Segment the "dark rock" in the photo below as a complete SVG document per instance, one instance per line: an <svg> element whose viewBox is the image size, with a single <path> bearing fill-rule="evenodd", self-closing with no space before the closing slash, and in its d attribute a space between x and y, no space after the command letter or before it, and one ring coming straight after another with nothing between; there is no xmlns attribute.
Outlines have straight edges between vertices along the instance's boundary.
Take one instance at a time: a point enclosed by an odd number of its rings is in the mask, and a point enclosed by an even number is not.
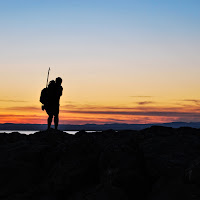
<svg viewBox="0 0 200 200"><path fill-rule="evenodd" d="M110 130L99 132L87 132L83 130L74 135L71 135L57 130L51 129L47 131L41 131L31 135L24 135L16 132L9 134L4 133L0 134L0 199L3 200L57 200L61 199L78 200L98 200L102 199L115 200L146 199L150 200L167 199L200 199L199 189L200 185L200 130L184 127L176 129L157 126L138 131L124 130L126 131L118 131Z"/></svg>
<svg viewBox="0 0 200 200"><path fill-rule="evenodd" d="M197 158L190 163L189 167L186 168L185 173L185 179L186 183L191 183L200 185L200 157Z"/></svg>

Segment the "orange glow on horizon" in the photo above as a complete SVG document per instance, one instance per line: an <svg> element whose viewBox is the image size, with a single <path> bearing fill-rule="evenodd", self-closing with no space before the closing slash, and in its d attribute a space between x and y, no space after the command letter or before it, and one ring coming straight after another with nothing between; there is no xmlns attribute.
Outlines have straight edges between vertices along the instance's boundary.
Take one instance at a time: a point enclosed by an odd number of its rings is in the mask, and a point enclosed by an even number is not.
<svg viewBox="0 0 200 200"><path fill-rule="evenodd" d="M126 107L121 106L112 106L86 105L86 106L75 104L61 106L60 111L60 117L59 124L83 124L90 123L88 124L96 123L94 124L117 123L139 124L156 123L164 123L176 121L192 122L199 121L200 117L200 111L197 105L193 104L193 105L186 104L177 106L173 105L162 105L160 104L150 105L150 102L143 102L138 105ZM47 116L46 112L41 110L39 106L14 106L14 107L1 108L0 119L0 123L12 123L47 124Z"/></svg>

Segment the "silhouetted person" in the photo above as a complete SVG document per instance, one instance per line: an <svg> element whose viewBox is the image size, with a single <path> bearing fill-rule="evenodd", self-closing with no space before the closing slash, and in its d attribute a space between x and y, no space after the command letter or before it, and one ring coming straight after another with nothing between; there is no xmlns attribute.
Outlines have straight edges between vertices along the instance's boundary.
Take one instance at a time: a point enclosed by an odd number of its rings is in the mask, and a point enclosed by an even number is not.
<svg viewBox="0 0 200 200"><path fill-rule="evenodd" d="M54 80L50 81L50 82L48 86L47 99L48 99L46 104L45 107L47 114L49 115L48 120L48 129L50 129L53 117L54 117L54 121L55 129L57 129L59 120L58 116L59 114L59 106L60 96L62 96L62 93L63 89L61 85L62 81L63 80L59 77L55 79L57 80L55 82Z"/></svg>

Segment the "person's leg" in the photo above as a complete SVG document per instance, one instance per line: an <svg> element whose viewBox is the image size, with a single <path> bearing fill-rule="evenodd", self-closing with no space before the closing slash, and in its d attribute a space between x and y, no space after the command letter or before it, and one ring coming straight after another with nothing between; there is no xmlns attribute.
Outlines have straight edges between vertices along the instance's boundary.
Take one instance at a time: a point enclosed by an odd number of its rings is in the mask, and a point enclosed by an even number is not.
<svg viewBox="0 0 200 200"><path fill-rule="evenodd" d="M58 115L57 113L54 117L54 121L55 129L57 130L59 119L58 120Z"/></svg>
<svg viewBox="0 0 200 200"><path fill-rule="evenodd" d="M48 118L48 129L50 129L52 121L53 115L51 113Z"/></svg>

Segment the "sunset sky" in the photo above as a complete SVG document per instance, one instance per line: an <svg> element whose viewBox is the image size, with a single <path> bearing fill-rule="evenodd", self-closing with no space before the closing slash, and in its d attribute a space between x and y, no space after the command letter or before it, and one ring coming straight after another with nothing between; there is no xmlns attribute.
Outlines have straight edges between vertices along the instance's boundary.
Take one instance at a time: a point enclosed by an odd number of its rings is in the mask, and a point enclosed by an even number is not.
<svg viewBox="0 0 200 200"><path fill-rule="evenodd" d="M63 78L63 93L60 104L60 123L64 124L107 123L154 123L179 121L186 122L200 122L200 0L194 0L56 0L0 0L0 119L0 123L36 123L41 124L46 123L47 115L42 109L39 100L41 89L45 87L48 68L51 67L50 80L54 79L59 76Z"/></svg>

